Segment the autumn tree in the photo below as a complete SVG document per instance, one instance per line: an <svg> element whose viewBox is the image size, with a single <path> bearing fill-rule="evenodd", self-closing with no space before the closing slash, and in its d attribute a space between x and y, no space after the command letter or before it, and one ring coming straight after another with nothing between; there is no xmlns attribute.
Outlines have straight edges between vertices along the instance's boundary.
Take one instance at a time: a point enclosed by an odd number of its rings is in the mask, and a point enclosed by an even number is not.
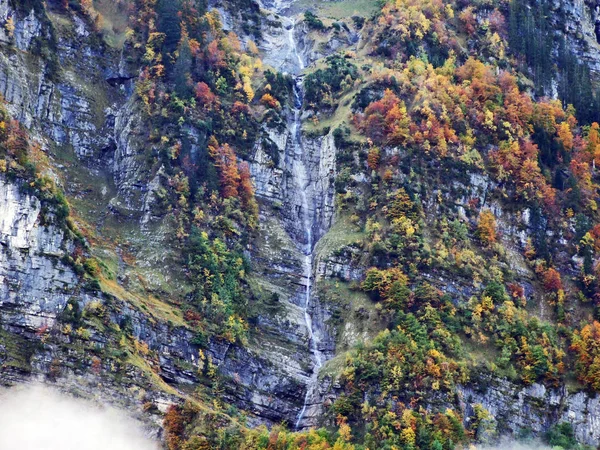
<svg viewBox="0 0 600 450"><path fill-rule="evenodd" d="M86 14L90 14L93 10L93 0L80 0L80 4L82 9Z"/></svg>
<svg viewBox="0 0 600 450"><path fill-rule="evenodd" d="M258 216L258 206L254 194L254 188L252 182L250 170L249 166L247 162L241 162L239 166L240 183L239 184L241 201L245 208L253 218Z"/></svg>
<svg viewBox="0 0 600 450"><path fill-rule="evenodd" d="M593 167L595 168L598 161L600 161L600 127L597 122L593 122L590 127L587 136L587 146L586 150L591 156L593 163Z"/></svg>
<svg viewBox="0 0 600 450"><path fill-rule="evenodd" d="M381 153L379 148L374 146L369 149L369 150L367 158L367 162L368 166L371 170L376 170L378 169L381 157Z"/></svg>
<svg viewBox="0 0 600 450"><path fill-rule="evenodd" d="M539 150L537 145L528 139L520 141L502 142L499 146L497 150L490 152L491 159L495 165L500 180L508 182L515 186L517 195L526 200L537 200L549 209L553 210L555 206L556 193L555 189L550 186L543 175L538 162Z"/></svg>
<svg viewBox="0 0 600 450"><path fill-rule="evenodd" d="M211 156L215 161L215 165L219 173L220 179L221 191L224 198L238 197L240 182L240 174L238 169L237 160L235 153L229 144L219 145L217 141L214 137L211 137L209 144L209 152Z"/></svg>
<svg viewBox="0 0 600 450"><path fill-rule="evenodd" d="M405 104L388 88L384 94L383 98L370 104L365 110L363 114L355 116L355 122L361 131L374 142L378 144L395 145L400 145L406 142L408 138L410 121Z"/></svg>
<svg viewBox="0 0 600 450"><path fill-rule="evenodd" d="M178 406L170 405L164 417L163 423L166 433L167 446L169 450L176 450L180 449L184 428L184 419Z"/></svg>
<svg viewBox="0 0 600 450"><path fill-rule="evenodd" d="M12 16L7 19L5 24L4 27L7 34L10 39L14 38L14 33L16 28L15 25L14 19Z"/></svg>
<svg viewBox="0 0 600 450"><path fill-rule="evenodd" d="M558 138L557 136L558 141L562 144L565 149L569 151L573 149L574 141L574 137L569 124L567 121L561 123L557 132Z"/></svg>
<svg viewBox="0 0 600 450"><path fill-rule="evenodd" d="M477 236L484 245L488 246L496 242L496 222L494 214L488 209L484 209L480 212L479 216L476 233Z"/></svg>
<svg viewBox="0 0 600 450"><path fill-rule="evenodd" d="M195 96L198 101L203 108L209 110L213 108L217 104L218 100L216 95L212 91L208 85L204 82L198 82L195 87Z"/></svg>
<svg viewBox="0 0 600 450"><path fill-rule="evenodd" d="M265 93L261 98L260 102L267 107L270 108L278 110L281 109L281 105L279 101L269 93Z"/></svg>
<svg viewBox="0 0 600 450"><path fill-rule="evenodd" d="M474 13L474 9L471 5L462 11L459 15L459 19L460 19L465 29L469 35L473 35L476 31L477 22Z"/></svg>
<svg viewBox="0 0 600 450"><path fill-rule="evenodd" d="M553 292L557 292L563 288L560 273L554 268L550 267L543 272L543 282L544 288L548 291Z"/></svg>
<svg viewBox="0 0 600 450"><path fill-rule="evenodd" d="M375 268L370 268L367 272L365 279L362 284L362 289L368 292L372 292L376 298L384 300L390 306L401 309L404 305L409 297L410 291L407 286L408 282L408 277L397 267L383 270Z"/></svg>
<svg viewBox="0 0 600 450"><path fill-rule="evenodd" d="M595 321L591 324L587 324L580 330L576 330L573 334L570 350L574 352L576 356L576 369L579 380L596 391L600 391L600 344L600 322Z"/></svg>

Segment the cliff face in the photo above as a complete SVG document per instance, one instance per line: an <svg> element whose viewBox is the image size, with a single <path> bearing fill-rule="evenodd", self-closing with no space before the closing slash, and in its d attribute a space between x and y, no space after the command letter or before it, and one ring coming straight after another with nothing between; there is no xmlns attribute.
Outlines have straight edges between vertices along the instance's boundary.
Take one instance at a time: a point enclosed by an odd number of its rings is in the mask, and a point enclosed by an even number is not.
<svg viewBox="0 0 600 450"><path fill-rule="evenodd" d="M13 117L25 125L52 161L46 172L65 190L78 215L95 229L97 240L91 245L113 262L113 277L94 287L66 259L76 251L75 239L53 222L53 211L44 211L39 199L22 188L22 180L0 176L0 382L7 385L37 378L89 396L99 395L112 401L143 409L156 425L168 404L186 397L188 388L205 384L201 369L210 363L223 378L222 398L250 414L250 424L286 422L300 429L326 421L326 407L340 393L332 358L344 358L344 352L360 341L369 339L384 325L368 299L347 287L362 280L366 271L364 251L355 243L365 235L348 231L347 217L336 217L335 179L339 174L339 156L332 129L314 138L301 131L310 109L302 101L302 67L342 48L356 46L357 33L345 31L318 45L304 23L296 27L293 5L264 4L262 16L264 62L295 76L295 103L283 107L284 131L264 127L274 149L257 142L248 157L260 209L258 229L246 253L252 264L251 287L272 296L268 308L258 313L246 346L212 339L200 353L197 337L177 307L188 293L185 274L175 266L181 254L166 233L176 227L168 215L157 212L165 171L151 162L153 149L147 148L145 124L133 91L138 68L129 67L126 55L99 39L85 20L76 14L65 18L49 0L47 9L17 10L9 0L0 0L0 24L14 19L14 32L0 26L0 90ZM564 387L553 392L538 384L525 388L499 378L482 378L460 387L458 392L465 417L480 403L492 414L499 432L518 433L524 426L539 434L558 422L571 422L581 443L600 444L600 402L584 393L568 393ZM464 214L473 198L495 212L508 254L506 266L517 274L529 295L536 295L532 273L514 247L525 245L531 227L527 212L517 219L503 209L501 202L488 197L494 182L480 174L471 174L468 180L453 182L452 186L427 186L426 215L435 217L441 207L433 199L444 198ZM560 8L567 16L567 33L595 71L600 71L600 52L597 39L597 6L588 2L562 3ZM473 293L471 284L428 274L432 284L465 300ZM364 174L351 174L356 197L368 191L370 182ZM241 19L219 4L226 28L238 29ZM133 342L123 343L119 332L128 329ZM80 316L64 322L74 307ZM199 137L203 130L190 128L189 135ZM138 264L127 263L133 253ZM340 282L348 291L336 291Z"/></svg>
<svg viewBox="0 0 600 450"><path fill-rule="evenodd" d="M134 79L121 52L100 41L84 19L75 14L67 21L51 1L47 10L19 11L6 0L0 4L0 18L13 18L16 28L10 36L2 27L0 39L4 48L0 55L0 87L12 116L27 126L53 162L48 172L74 201L83 219L94 225L99 235L110 236L112 227L130 227L134 230L125 236L124 246L144 259L139 268L147 278L144 283L159 292L170 287L169 280L156 280L154 274L168 265L170 251L165 232L172 226L169 220L156 214L155 203L163 181L161 173L148 165L142 117L132 93ZM99 292L89 286L63 259L75 250L73 241L54 225L47 225L38 199L20 190L19 180L1 179L2 267L1 314L9 370L2 372L2 383L20 382L34 376L92 395L92 385L101 379L112 386L102 393L124 403L138 403L127 390L127 386L152 387L158 395L148 394L161 407L174 393L163 381L175 385L198 384L200 360L192 331L165 305L166 315L127 290L131 275L117 247L116 283L123 286ZM295 213L299 208L296 182L291 172L294 158L305 158L310 180L311 215L315 215L315 233L321 237L333 222L333 179L335 175L335 149L331 136L305 140L306 155L293 155L293 136L290 130L282 136L272 135L280 153L281 167L268 167L260 162L262 148L256 147L252 164L258 197L263 199L260 231L251 251L257 285L280 296L272 311L262 312L258 318L261 334L252 337L247 348L215 341L210 343L206 355L228 381L224 397L267 423L295 422L304 401L305 385L312 369L307 328L302 310L305 290L304 257L297 242L305 238ZM80 345L67 335L39 343L44 331L63 327L56 319L74 304L85 314L89 306L105 309L104 323L127 324L134 338L148 346L161 379L135 381L148 367L139 367L116 385L111 374L91 368L95 357L81 353L69 356L71 346ZM115 344L110 329L94 330L83 346L106 349ZM333 341L327 341L324 320L327 315L317 303L313 306L326 351L333 352ZM199 134L198 130L189 129L190 136ZM288 112L290 128L294 113ZM230 18L235 28L237 18Z"/></svg>
<svg viewBox="0 0 600 450"><path fill-rule="evenodd" d="M581 2L561 2L555 6L555 13L560 14L564 14L564 33L571 41L574 48L578 48L583 58L587 61L594 72L598 72L600 69L598 62L600 55L600 19L598 6L597 2L583 1Z"/></svg>
<svg viewBox="0 0 600 450"><path fill-rule="evenodd" d="M553 425L560 422L571 423L578 441L591 446L596 446L600 437L600 430L597 423L593 418L599 411L598 398L591 397L582 392L572 394L566 392L565 388L553 390L537 384L524 388L513 384L505 380L485 377L474 381L473 385L459 389L459 394L466 413L472 414L474 405L481 405L487 409L493 418L494 426L503 433L517 435L522 430L528 430L535 435L543 434Z"/></svg>
<svg viewBox="0 0 600 450"><path fill-rule="evenodd" d="M116 207L129 216L131 210L141 217L145 199L153 186L134 147L140 119L127 101L131 94L131 77L124 71L120 53L97 40L84 20L75 14L70 22L53 10L54 2L48 2L48 9L16 10L9 1L1 1L0 16L4 24L10 17L16 26L10 35L3 26L0 32L0 88L12 116L27 127L51 162L45 173L62 187L73 201L89 205L79 213L94 216L98 228ZM180 382L195 381L195 372L181 367L180 361L197 361L197 350L190 345L192 334L176 323L157 318L157 313L139 310L123 292L112 297L89 285L67 260L77 250L73 237L57 223L52 209L44 208L34 194L23 188L24 180L1 176L0 181L0 308L2 363L1 384L11 384L35 379L58 384L73 392L139 408L142 404L129 389L152 385L142 367L130 370L120 382L115 381L114 372L116 368L97 366L102 349L117 345L110 330L80 331L80 338L65 329L64 314L75 309L79 317L90 304L101 309L104 323L122 323L126 319L134 335L160 353L156 363L164 368L165 378ZM173 392L157 389L150 394L163 411ZM68 328L84 324L76 320ZM111 375L99 377L101 371ZM98 389L100 381L107 384Z"/></svg>
<svg viewBox="0 0 600 450"><path fill-rule="evenodd" d="M77 281L77 277L73 270L61 262L61 258L69 249L69 242L64 238L64 233L53 225L42 226L39 221L41 206L37 198L19 192L19 188L4 178L0 183L2 196L0 200L0 232L3 251L1 256L2 298L3 323L15 331L20 330L24 333L34 333L43 325L52 326L57 314L63 311Z"/></svg>

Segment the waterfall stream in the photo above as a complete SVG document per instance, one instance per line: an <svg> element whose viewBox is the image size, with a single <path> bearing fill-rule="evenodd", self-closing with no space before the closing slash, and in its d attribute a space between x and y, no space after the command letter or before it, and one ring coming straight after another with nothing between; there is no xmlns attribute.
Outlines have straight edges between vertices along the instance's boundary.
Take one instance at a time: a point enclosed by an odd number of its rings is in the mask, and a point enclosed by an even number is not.
<svg viewBox="0 0 600 450"><path fill-rule="evenodd" d="M306 64L298 47L296 21L293 10L294 0L268 0L260 2L262 6L271 11L282 20L282 34L271 39L269 49L275 52L268 56L277 69L293 76L293 103L289 110L285 162L288 179L288 205L292 222L286 227L290 236L297 246L302 255L302 272L298 274L302 280L303 289L297 303L302 310L310 355L310 365L305 381L306 391L302 407L298 414L294 425L296 430L308 428L313 425L320 402L319 387L319 372L327 358L325 353L319 348L322 340L315 313L316 300L313 296L314 264L314 249L319 239L320 227L317 210L322 207L322 185L313 171L319 170L319 160L313 160L308 148L304 146L302 127L302 112L304 104L303 73Z"/></svg>
<svg viewBox="0 0 600 450"><path fill-rule="evenodd" d="M300 198L302 227L305 241L303 252L305 256L303 266L306 283L304 297L303 312L309 340L309 344L313 363L312 372L306 386L306 391L303 406L294 425L297 430L305 428L304 420L308 407L318 402L318 379L319 371L323 364L323 355L318 346L317 337L315 333L311 311L314 254L313 250L316 243L313 230L315 224L314 203L314 195L310 196L312 182L308 165L310 160L304 149L302 137L302 121L301 114L303 106L303 79L300 73L306 67L298 49L295 36L296 20L290 17L290 25L287 29L289 47L288 62L291 67L295 68L293 92L294 93L293 120L291 124L291 137L293 141L294 161L292 173Z"/></svg>
<svg viewBox="0 0 600 450"><path fill-rule="evenodd" d="M319 370L323 364L323 356L317 345L317 338L314 332L311 311L312 285L313 276L314 246L313 228L315 219L309 200L308 194L311 182L307 165L307 159L302 142L301 110L303 102L302 93L302 81L301 77L295 77L294 89L295 102L294 109L294 121L292 127L292 135L294 142L295 160L301 162L294 165L294 174L297 183L300 188L299 193L301 200L302 221L306 242L304 252L304 270L306 281L303 310L309 339L309 343L313 361L313 367L302 409L299 414L295 426L296 430L303 428L303 421L308 406L315 401L314 397L318 394L318 380Z"/></svg>

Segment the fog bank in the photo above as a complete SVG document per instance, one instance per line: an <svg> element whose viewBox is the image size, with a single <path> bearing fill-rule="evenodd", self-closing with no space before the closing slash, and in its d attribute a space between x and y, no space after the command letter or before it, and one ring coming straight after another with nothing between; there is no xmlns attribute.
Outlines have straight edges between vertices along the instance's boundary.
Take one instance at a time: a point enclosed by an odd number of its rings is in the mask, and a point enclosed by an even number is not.
<svg viewBox="0 0 600 450"><path fill-rule="evenodd" d="M532 442L518 442L513 440L507 439L503 439L498 443L492 446L482 446L484 447L477 446L477 450L551 450L551 448L539 442L534 441Z"/></svg>
<svg viewBox="0 0 600 450"><path fill-rule="evenodd" d="M129 418L124 413L108 408L101 408L89 402L67 396L47 387L37 386L26 386L0 391L0 450L148 450L158 450L158 445L145 437L140 424Z"/></svg>

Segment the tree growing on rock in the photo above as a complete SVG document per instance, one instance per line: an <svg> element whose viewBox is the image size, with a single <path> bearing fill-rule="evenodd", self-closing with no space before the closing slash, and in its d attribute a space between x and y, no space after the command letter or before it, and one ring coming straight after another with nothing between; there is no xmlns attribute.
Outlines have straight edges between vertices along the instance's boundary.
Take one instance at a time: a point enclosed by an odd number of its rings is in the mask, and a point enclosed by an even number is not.
<svg viewBox="0 0 600 450"><path fill-rule="evenodd" d="M381 153L379 148L374 146L370 149L368 153L367 160L368 167L372 170L376 170L378 169L381 157Z"/></svg>
<svg viewBox="0 0 600 450"><path fill-rule="evenodd" d="M224 198L238 197L239 193L240 179L240 174L238 168L236 155L232 148L228 144L220 145L214 137L211 137L209 143L209 152L211 156L215 161L215 165L219 174L221 188L221 192Z"/></svg>
<svg viewBox="0 0 600 450"><path fill-rule="evenodd" d="M570 350L574 352L577 358L576 363L576 369L579 380L590 387L597 391L600 390L600 344L600 322L594 321L593 323L585 325L581 330L576 330L573 334Z"/></svg>
<svg viewBox="0 0 600 450"><path fill-rule="evenodd" d="M488 209L483 209L480 213L477 226L476 234L479 239L485 246L489 246L496 242L497 238L496 231L496 222L494 214Z"/></svg>

